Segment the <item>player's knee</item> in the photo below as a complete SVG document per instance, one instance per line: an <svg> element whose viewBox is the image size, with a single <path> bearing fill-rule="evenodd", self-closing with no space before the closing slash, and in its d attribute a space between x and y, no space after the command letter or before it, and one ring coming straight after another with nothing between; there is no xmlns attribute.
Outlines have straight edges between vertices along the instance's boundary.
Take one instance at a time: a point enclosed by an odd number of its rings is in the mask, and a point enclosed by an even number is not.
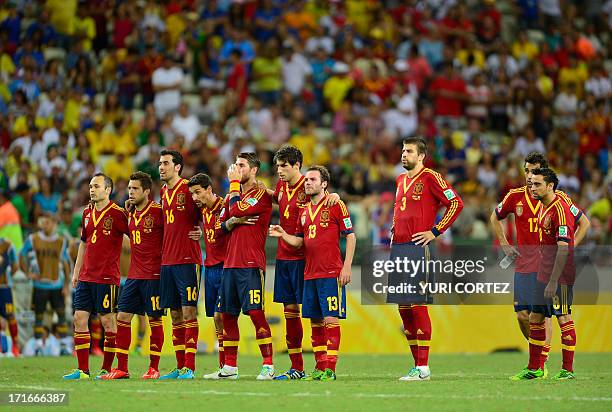
<svg viewBox="0 0 612 412"><path fill-rule="evenodd" d="M540 323L546 320L544 314L539 313L531 312L528 318L530 323Z"/></svg>
<svg viewBox="0 0 612 412"><path fill-rule="evenodd" d="M170 313L171 315L172 323L174 324L182 322L184 318L183 317L183 312L180 310L171 309Z"/></svg>
<svg viewBox="0 0 612 412"><path fill-rule="evenodd" d="M524 310L522 311L518 311L517 314L516 312L518 321L522 323L528 323L530 319L530 315L528 311L524 311Z"/></svg>
<svg viewBox="0 0 612 412"><path fill-rule="evenodd" d="M188 306L183 306L182 311L183 319L186 320L193 320L197 318L197 309L196 307Z"/></svg>
<svg viewBox="0 0 612 412"><path fill-rule="evenodd" d="M117 316L117 320L123 322L131 322L133 315L129 313L125 312L119 312Z"/></svg>
<svg viewBox="0 0 612 412"><path fill-rule="evenodd" d="M562 325L570 321L572 321L572 317L571 314L566 314L568 315L562 315L558 317L557 318L559 325ZM551 328L553 327L551 326L550 326Z"/></svg>
<svg viewBox="0 0 612 412"><path fill-rule="evenodd" d="M328 316L324 318L324 321L325 325L334 324L339 324L339 319L336 317L332 317Z"/></svg>
<svg viewBox="0 0 612 412"><path fill-rule="evenodd" d="M217 329L221 328L222 329L223 322L222 315L220 312L215 312L213 316L214 321L217 328Z"/></svg>
<svg viewBox="0 0 612 412"><path fill-rule="evenodd" d="M284 307L285 310L295 311L299 311L299 305L297 304L285 304Z"/></svg>
<svg viewBox="0 0 612 412"><path fill-rule="evenodd" d="M87 312L77 311L76 311L74 315L73 321L75 330L77 330L82 331L87 329L88 327L88 319L89 317Z"/></svg>
<svg viewBox="0 0 612 412"><path fill-rule="evenodd" d="M101 322L103 327L105 331L111 332L115 332L116 330L116 323L112 313L111 314L107 314L100 317Z"/></svg>

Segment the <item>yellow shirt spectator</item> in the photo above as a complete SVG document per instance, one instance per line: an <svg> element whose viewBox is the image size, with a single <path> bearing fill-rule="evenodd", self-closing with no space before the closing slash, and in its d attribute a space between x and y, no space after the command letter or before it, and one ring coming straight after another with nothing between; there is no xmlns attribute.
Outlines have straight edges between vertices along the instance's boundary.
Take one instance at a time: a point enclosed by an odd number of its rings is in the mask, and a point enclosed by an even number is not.
<svg viewBox="0 0 612 412"><path fill-rule="evenodd" d="M51 23L56 29L60 33L68 35L72 35L74 32L74 23L77 7L77 0L46 0L45 8L49 10L51 14Z"/></svg>
<svg viewBox="0 0 612 412"><path fill-rule="evenodd" d="M338 110L344 101L349 91L353 86L353 80L347 76L333 76L325 82L323 89L324 98L326 99L334 112Z"/></svg>
<svg viewBox="0 0 612 412"><path fill-rule="evenodd" d="M585 63L581 62L573 67L569 67L561 68L559 72L558 82L561 87L566 87L570 83L575 84L578 97L580 97L582 93L583 86L585 82L589 76L587 67Z"/></svg>
<svg viewBox="0 0 612 412"><path fill-rule="evenodd" d="M71 132L78 129L80 125L80 112L82 105L81 101L79 101L73 97L70 97L66 103L64 111L64 131Z"/></svg>
<svg viewBox="0 0 612 412"><path fill-rule="evenodd" d="M289 143L297 148L302 152L303 156L303 165L309 165L313 164L314 152L317 145L317 137L313 134L307 132L303 134L296 134L290 138Z"/></svg>
<svg viewBox="0 0 612 412"><path fill-rule="evenodd" d="M536 57L539 53L539 49L537 44L533 42L527 41L523 42L515 41L512 47L512 53L514 57L518 60L520 60L524 58L529 61Z"/></svg>
<svg viewBox="0 0 612 412"><path fill-rule="evenodd" d="M170 44L171 48L175 48L181 35L184 31L186 27L186 24L183 18L178 12L167 17L166 22L167 31L169 36Z"/></svg>
<svg viewBox="0 0 612 412"><path fill-rule="evenodd" d="M468 66L468 57L471 53L474 57L473 64L481 69L485 69L485 55L482 50L474 49L470 50L466 49L461 49L456 53L456 57L463 66Z"/></svg>
<svg viewBox="0 0 612 412"><path fill-rule="evenodd" d="M90 51L92 48L92 41L96 35L96 29L94 20L91 17L85 16L82 18L77 17L74 22L74 35L80 36L84 39L83 43L83 47L84 51Z"/></svg>
<svg viewBox="0 0 612 412"><path fill-rule="evenodd" d="M7 53L3 53L0 57L0 75L2 79L7 80L12 76L16 69L12 59Z"/></svg>
<svg viewBox="0 0 612 412"><path fill-rule="evenodd" d="M107 175L116 183L118 179L122 179L128 181L130 176L134 170L134 166L130 157L125 154L127 153L123 152L118 153L116 157L112 157L107 162L104 168L104 173Z"/></svg>
<svg viewBox="0 0 612 412"><path fill-rule="evenodd" d="M537 87L544 97L549 98L551 98L553 94L554 90L554 84L553 80L549 77L545 75L541 75L537 80Z"/></svg>

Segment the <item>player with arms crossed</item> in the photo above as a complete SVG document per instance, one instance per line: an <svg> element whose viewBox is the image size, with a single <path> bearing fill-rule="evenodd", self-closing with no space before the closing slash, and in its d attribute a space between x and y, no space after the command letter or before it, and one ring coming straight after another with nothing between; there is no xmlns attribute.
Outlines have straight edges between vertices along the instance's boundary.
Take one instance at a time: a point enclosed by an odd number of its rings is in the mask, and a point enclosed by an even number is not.
<svg viewBox="0 0 612 412"><path fill-rule="evenodd" d="M330 181L330 174L324 166L313 166L307 170L304 183L306 194L312 198L301 214L295 236L288 234L281 225L272 225L269 231L271 236L280 238L284 242L295 248L304 248L306 265L304 274L303 317L311 319L312 333L312 343L316 361L315 370L303 380L336 380L336 368L341 336L339 319L346 319L346 302L345 285L351 281L351 268L356 242L349 213L344 203L340 201L332 206L327 206L326 191ZM346 255L343 263L339 245L340 235L347 236Z"/></svg>
<svg viewBox="0 0 612 412"><path fill-rule="evenodd" d="M529 318L530 323L529 344L529 365L510 380L526 380L544 378L543 370L545 358L542 354L542 348L545 343L546 332L543 319L556 316L561 332L561 341L563 362L561 371L552 378L558 380L574 379L573 362L576 339L576 334L571 313L571 308L576 270L573 257L575 233L575 222L582 216L580 210L575 217L569 205L555 192L558 184L558 179L554 171L545 167L544 169L535 169L532 173L530 190L534 198L542 202L537 219L541 243L540 250L541 254L535 290L535 300Z"/></svg>
<svg viewBox="0 0 612 412"><path fill-rule="evenodd" d="M184 163L182 155L177 151L165 149L161 151L159 165L160 179L165 183L160 192L164 223L160 281L160 308L170 308L173 328L172 335L177 363L177 367L167 374L160 377L160 379L194 379L194 374L199 330L197 318L197 313L202 255L198 240L190 238L190 233L199 228L201 213L192 198L187 185L188 181L180 177Z"/></svg>
<svg viewBox="0 0 612 412"><path fill-rule="evenodd" d="M426 142L422 138L413 137L403 140L402 165L407 172L402 174L396 179L397 189L394 210L390 260L407 258L411 260L428 262L430 258L429 243L449 228L459 215L463 207L463 202L452 187L444 180L440 174L424 166L423 162L427 154ZM399 378L403 381L412 381L427 380L431 377L428 363L429 349L432 330L427 304L432 302L431 295L418 293L394 294L388 293L386 302L398 304L406 336L414 359L415 365L406 376ZM424 270L416 273L389 273L389 285L397 285L407 283L415 286L417 291L421 285L432 282L433 274L429 273L426 263ZM445 206L446 210L441 220L435 225L436 216L441 206Z"/></svg>
<svg viewBox="0 0 612 412"><path fill-rule="evenodd" d="M221 229L220 215L224 205L224 200L213 192L212 181L208 175L199 172L189 180L188 185L192 198L202 213L205 239L206 257L204 262L205 270L205 308L207 317L213 317L219 346L219 369L224 366L223 329L222 315L219 311L220 299L220 288L222 279L224 262L226 258L228 238L227 232ZM248 217L234 218L225 221L228 232L237 224L254 224L258 218ZM205 380L218 378L218 371L204 376Z"/></svg>
<svg viewBox="0 0 612 412"><path fill-rule="evenodd" d="M89 351L91 340L88 325L90 314L99 313L104 330L104 355L102 368L96 380L110 371L115 356L116 313L117 294L120 282L120 259L123 237L128 234L128 221L126 211L109 200L114 186L111 178L99 172L90 180L89 189L91 203L83 212L81 241L72 277L72 285L75 290L73 305L74 311L74 346L78 360L78 368L63 377L66 380L88 379L90 375L89 368Z"/></svg>
<svg viewBox="0 0 612 412"><path fill-rule="evenodd" d="M255 225L235 225L230 235L222 279L220 305L223 320L225 365L219 371L214 379L238 379L237 357L239 340L238 318L241 312L249 316L256 330L256 338L263 360L263 366L256 380L272 380L274 373L271 331L264 312L265 274L266 263L265 246L268 228L272 210L272 198L265 189L260 187L256 179L260 166L260 162L255 153L240 153L228 171L230 187L225 206L220 215L222 230L228 231L228 220L233 217L257 217Z"/></svg>
<svg viewBox="0 0 612 412"><path fill-rule="evenodd" d="M43 344L42 339L44 331L43 320L48 302L58 318L57 331L60 336L61 354L65 355L69 354L68 349L69 344L66 338L68 327L66 323L65 304L65 298L69 293L71 262L68 252L69 246L68 240L57 233L57 223L55 215L46 212L38 218L39 231L28 236L20 253L20 264L22 269L33 282L32 300L35 316L35 324L34 331L36 349L42 349Z"/></svg>
<svg viewBox="0 0 612 412"><path fill-rule="evenodd" d="M536 152L532 152L525 157L524 168L526 185L509 191L502 201L492 213L490 219L494 232L505 254L516 258L516 265L514 277L514 307L520 329L526 339L529 340L529 317L533 300L533 294L535 290L540 257L540 238L537 220L542 203L534 198L530 190L532 176L535 169L548 167L548 162L543 154ZM516 234L516 247L510 244L505 233L501 221L507 218L509 214L514 214ZM590 224L585 214L581 214L577 221L578 227L575 237L576 246L583 240ZM550 348L550 342L552 331L550 319L545 318L546 337L542 355L547 361ZM574 216L578 216L579 210L564 192L556 190L557 194L563 202L567 203ZM548 372L544 363L545 378Z"/></svg>
<svg viewBox="0 0 612 412"><path fill-rule="evenodd" d="M164 339L164 335L162 321L163 311L160 306L160 276L161 258L160 251L162 247L163 233L163 217L161 205L149 199L152 183L151 177L146 173L138 171L132 174L128 183L128 193L129 197L126 203L126 207L129 212L129 225L131 256L128 276L122 288L118 303L116 350L118 366L106 375L102 376L102 380L125 379L130 377L128 370L128 357L131 340L131 322L134 314L142 315L147 314L151 332L150 339L150 362L149 369L141 378L146 379L158 379L160 375L159 370L159 361Z"/></svg>
<svg viewBox="0 0 612 412"><path fill-rule="evenodd" d="M14 312L14 307L12 293L9 282L9 276L14 274L18 269L18 260L16 251L14 246L8 239L0 238L0 316L8 322L10 335L12 340L12 354L16 357L20 356L20 350L18 344L18 327Z"/></svg>

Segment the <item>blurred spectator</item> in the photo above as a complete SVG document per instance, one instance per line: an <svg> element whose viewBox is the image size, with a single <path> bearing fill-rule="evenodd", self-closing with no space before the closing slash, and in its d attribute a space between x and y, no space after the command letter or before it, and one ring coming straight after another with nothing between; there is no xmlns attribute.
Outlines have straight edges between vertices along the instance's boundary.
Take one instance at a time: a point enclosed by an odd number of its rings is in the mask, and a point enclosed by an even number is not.
<svg viewBox="0 0 612 412"><path fill-rule="evenodd" d="M177 110L180 104L180 90L184 77L183 70L174 64L170 55L166 55L162 66L154 70L152 76L152 83L155 93L154 104L158 118L161 118L168 113L172 113Z"/></svg>

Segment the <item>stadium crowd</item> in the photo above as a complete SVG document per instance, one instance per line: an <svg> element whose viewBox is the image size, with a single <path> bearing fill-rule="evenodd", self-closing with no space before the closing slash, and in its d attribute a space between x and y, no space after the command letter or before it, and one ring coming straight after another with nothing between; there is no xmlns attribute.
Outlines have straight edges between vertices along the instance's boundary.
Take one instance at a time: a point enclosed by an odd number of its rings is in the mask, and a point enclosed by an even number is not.
<svg viewBox="0 0 612 412"><path fill-rule="evenodd" d="M591 241L607 244L611 227L612 176L609 172L612 43L610 36L612 1L543 0L539 1L373 0L214 0L204 1L22 0L4 1L0 13L0 194L16 208L26 233L36 228L37 217L46 212L57 214L63 233L78 237L81 213L88 200L88 180L96 171L103 171L115 181L114 201L122 205L127 196L127 179L137 169L159 178L157 164L162 146L182 151L187 162L183 176L204 172L213 176L216 191L226 193L229 184L225 171L238 152L257 151L262 161L261 179L271 188L275 180L271 154L283 143L294 144L304 153L305 165L322 164L330 168L334 187L348 203L359 238L388 243L396 176L401 172L399 143L404 136L423 135L430 145L427 163L447 177L464 199L465 206L451 236L481 240L492 238L486 222L493 208L509 189L523 185L522 160L531 151L545 152L560 176L560 185L592 218ZM9 206L3 200L0 213Z"/></svg>

